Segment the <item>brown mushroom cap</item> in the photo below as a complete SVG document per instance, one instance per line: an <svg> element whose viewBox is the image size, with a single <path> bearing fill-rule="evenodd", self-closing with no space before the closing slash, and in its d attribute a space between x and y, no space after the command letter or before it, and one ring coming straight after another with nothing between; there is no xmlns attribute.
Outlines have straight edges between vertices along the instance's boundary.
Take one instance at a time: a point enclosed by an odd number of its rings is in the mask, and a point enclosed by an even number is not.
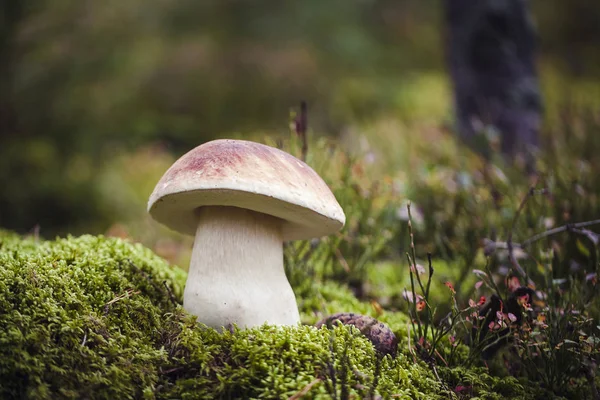
<svg viewBox="0 0 600 400"><path fill-rule="evenodd" d="M184 155L171 166L158 183L149 199L148 210L154 219L179 232L194 235L197 227L195 209L204 206L231 206L247 209L277 217L283 220L282 230L284 241L324 236L338 231L346 221L343 211L329 188L316 172L305 163L285 152L269 146L247 141L226 139L211 141L199 146Z"/></svg>
<svg viewBox="0 0 600 400"><path fill-rule="evenodd" d="M397 352L398 340L393 332L390 328L373 317L352 313L342 313L334 314L323 319L314 325L318 328L325 326L329 328L336 323L355 326L360 332L372 342L376 350L384 355L388 354L395 358Z"/></svg>

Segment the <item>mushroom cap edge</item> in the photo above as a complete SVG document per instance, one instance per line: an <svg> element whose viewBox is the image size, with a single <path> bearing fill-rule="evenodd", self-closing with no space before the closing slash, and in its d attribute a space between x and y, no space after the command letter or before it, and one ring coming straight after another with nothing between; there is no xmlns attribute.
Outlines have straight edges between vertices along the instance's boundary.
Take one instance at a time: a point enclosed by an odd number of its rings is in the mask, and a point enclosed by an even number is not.
<svg viewBox="0 0 600 400"><path fill-rule="evenodd" d="M326 183L311 167L284 151L262 144L241 140L221 139L204 143L180 157L167 171L159 181L149 199L148 210L154 219L172 229L185 234L194 235L197 227L195 209L204 206L229 206L247 209L277 217L283 220L282 231L284 240L306 239L328 235L338 231L345 223L344 212Z"/></svg>

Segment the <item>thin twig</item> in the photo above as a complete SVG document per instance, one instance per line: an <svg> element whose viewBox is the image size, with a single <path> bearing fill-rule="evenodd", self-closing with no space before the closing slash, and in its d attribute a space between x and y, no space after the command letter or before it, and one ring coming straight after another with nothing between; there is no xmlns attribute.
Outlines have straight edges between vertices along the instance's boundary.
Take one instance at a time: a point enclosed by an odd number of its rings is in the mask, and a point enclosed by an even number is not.
<svg viewBox="0 0 600 400"><path fill-rule="evenodd" d="M308 149L307 136L308 119L307 116L307 105L306 101L302 101L300 105L300 112L295 120L295 129L296 133L300 138L302 143L301 154L301 159L306 162L306 157Z"/></svg>
<svg viewBox="0 0 600 400"><path fill-rule="evenodd" d="M336 389L337 383L335 365L334 367L335 352L334 343L335 335L335 331L328 326L330 330L329 341L329 347L331 358L327 362L327 366L328 372L330 376L331 382L329 382L326 380L324 381L330 390L330 394L334 400L337 400L337 393Z"/></svg>
<svg viewBox="0 0 600 400"><path fill-rule="evenodd" d="M489 264L489 257L486 261L485 267L485 271L487 274L488 279L489 277L489 284L496 293L497 296L501 299L502 299L502 295L500 290L496 283L495 282Z"/></svg>
<svg viewBox="0 0 600 400"><path fill-rule="evenodd" d="M411 343L411 334L410 336L411 327L409 322L407 322L407 326L408 350L410 354L411 354L413 358L413 362L416 363L416 359L415 354L412 348Z"/></svg>
<svg viewBox="0 0 600 400"><path fill-rule="evenodd" d="M432 266L432 257L431 253L427 253L428 261L429 273L429 277L426 288L425 294L425 298L428 299L429 297L430 287L434 270Z"/></svg>
<svg viewBox="0 0 600 400"><path fill-rule="evenodd" d="M169 296L169 298L172 304L176 307L178 304L178 303L170 287L168 286L167 281L163 281L163 285L165 288Z"/></svg>
<svg viewBox="0 0 600 400"><path fill-rule="evenodd" d="M551 236L564 232L577 232L578 229L594 225L600 225L600 219L596 219L589 221L579 222L564 225L541 232L520 243L514 242L512 244L513 250L517 248L525 249L534 243ZM508 250L508 242L490 242L494 247L495 250Z"/></svg>
<svg viewBox="0 0 600 400"><path fill-rule="evenodd" d="M321 382L321 379L317 378L316 378L295 394L289 397L288 400L296 400L306 395L317 383Z"/></svg>
<svg viewBox="0 0 600 400"><path fill-rule="evenodd" d="M341 252L338 247L335 247L334 252L335 255L339 262L342 266L345 271L345 272L349 274L351 271L348 263Z"/></svg>
<svg viewBox="0 0 600 400"><path fill-rule="evenodd" d="M110 308L111 305L119 301L132 296L135 295L139 294L140 292L139 290L135 291L136 290L129 288L131 289L126 289L124 293L115 297L104 305L104 316L108 315Z"/></svg>
<svg viewBox="0 0 600 400"><path fill-rule="evenodd" d="M415 320L416 318L418 329L418 334L419 338L423 336L422 333L420 318L417 313L417 295L415 291L415 288L413 274L412 270L410 270L411 260L410 261L410 256L407 252L406 255L409 265L409 273L411 285L411 289L413 301L412 304L413 312L413 316Z"/></svg>
<svg viewBox="0 0 600 400"><path fill-rule="evenodd" d="M124 293L115 297L111 300L105 304L105 306L109 306L121 300L132 296L140 293L140 291L134 291L134 289L126 289Z"/></svg>
<svg viewBox="0 0 600 400"><path fill-rule="evenodd" d="M434 353L443 361L447 368L449 365L448 363L439 352L437 349L434 349Z"/></svg>
<svg viewBox="0 0 600 400"><path fill-rule="evenodd" d="M417 295L415 289L414 278L413 273L418 278L418 274L415 257L414 236L412 231L411 212L410 207L411 205L410 200L407 204L408 218L408 227L410 239L410 243L413 256L412 261L408 251L406 255L409 265L409 275L411 284L411 288L413 299L413 309L414 317L417 321L418 330L418 334L419 338L417 340L424 336L421 324L420 316L417 313ZM427 299L425 299L426 305L427 307Z"/></svg>
<svg viewBox="0 0 600 400"><path fill-rule="evenodd" d="M589 226L596 225L600 224L600 218L595 220L587 221L578 223L568 224L555 228L537 234L522 242L520 246L523 248L530 246L531 244L547 237L573 229L583 228Z"/></svg>
<svg viewBox="0 0 600 400"><path fill-rule="evenodd" d="M527 275L523 268L520 265L514 255L512 238L517 221L528 200L535 194L535 186L537 182L535 182L529 189L526 195L522 200L519 207L516 212L512 221L510 229L508 233L507 244L509 256L509 259L514 268L525 278L527 279Z"/></svg>
<svg viewBox="0 0 600 400"><path fill-rule="evenodd" d="M376 398L375 394L377 386L379 385L379 382L381 374L381 368L382 360L383 358L378 356L375 361L375 367L373 383L372 384L369 393L369 398L372 400Z"/></svg>
<svg viewBox="0 0 600 400"><path fill-rule="evenodd" d="M185 368L181 367L176 367L163 371L161 368L160 372L159 370L160 374L170 374L174 372L180 371L181 370Z"/></svg>

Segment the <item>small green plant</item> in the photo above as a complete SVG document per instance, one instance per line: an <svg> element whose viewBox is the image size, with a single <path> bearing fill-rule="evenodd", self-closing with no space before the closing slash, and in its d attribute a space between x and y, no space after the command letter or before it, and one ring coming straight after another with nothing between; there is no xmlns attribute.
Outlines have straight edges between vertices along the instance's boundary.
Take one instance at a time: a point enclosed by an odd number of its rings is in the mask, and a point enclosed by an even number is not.
<svg viewBox="0 0 600 400"><path fill-rule="evenodd" d="M506 242L486 240L484 250L489 259L484 270L475 269L471 271L479 278L473 289L483 292L478 300L468 299L468 304L460 308L453 285L446 283L451 292L450 311L446 316L436 318L437 305L431 304L429 292L434 271L430 255L427 279L423 282L424 268L418 265L411 225L409 204L410 253L406 254L409 266L411 287L407 297L412 324L413 343L417 354L434 368L441 362L445 365L473 366L489 360L503 360L503 373L537 382L552 393L578 397L597 396L598 386L596 372L600 357L600 344L598 318L598 286L597 281L599 262L598 234L585 229L600 222L596 220L570 224L545 230L518 243L513 238L521 214L525 213L528 200L538 194L547 195L549 190L530 187L513 216ZM553 240L551 250L544 250L540 242L560 234L568 234L566 240ZM571 260L571 274L565 277L562 270L566 260ZM439 349L446 338L450 346L445 346L445 352ZM459 350L466 344L470 350L466 355ZM504 274L498 272L503 263L508 263ZM541 256L533 257L534 248ZM493 368L500 372L497 362Z"/></svg>
<svg viewBox="0 0 600 400"><path fill-rule="evenodd" d="M511 268L529 285L527 298L523 298L523 289L519 288L519 278L510 275L506 280L506 288L517 295L518 305L511 310L511 297L502 304L506 310L502 314L512 311L514 319L507 320L512 334L510 347L505 355L509 372L538 382L555 393L568 394L571 384L584 375L589 383L591 395L596 396L595 370L600 359L600 349L597 329L598 313L598 287L596 279L599 266L598 234L584 228L600 222L596 220L571 224L546 230L527 239L520 244L513 242L513 231L519 216L526 206L529 199L537 193L548 194L547 188L539 190L531 187L516 212L506 243L489 243L488 250L493 253L505 248ZM553 241L550 250L538 246L540 257L533 257L534 244L562 233L568 234L566 241ZM571 264L570 273L565 275L563 268L565 261ZM520 258L528 263L522 268ZM580 238L586 238L588 244L584 245ZM488 275L487 283L494 284ZM522 257L515 256L518 249ZM576 246L569 245L574 241Z"/></svg>
<svg viewBox="0 0 600 400"><path fill-rule="evenodd" d="M430 290L434 272L430 253L428 256L428 266L427 281L423 282L420 276L425 274L424 268L417 264L412 224L411 206L409 202L407 206L408 214L408 226L411 252L406 254L409 267L410 285L410 291L405 291L405 296L411 305L409 312L411 319L412 340L418 355L433 367L436 359L447 363L439 350L442 341L455 329L455 325L461 321L461 315L468 310L459 310L456 300L456 292L451 282L445 283L451 294L451 311L439 321L436 320L437 307L430 302ZM449 343L454 346L453 342Z"/></svg>
<svg viewBox="0 0 600 400"><path fill-rule="evenodd" d="M298 241L286 245L285 258L286 272L293 286L301 287L306 279L331 280L348 285L361 300L368 297L364 284L367 280L368 269L378 260L394 252L392 244L401 227L395 214L400 204L400 198L390 181L374 182L368 177L368 167L363 158L351 155L331 140L319 139L312 143L307 142L305 130L297 134L291 134L291 140L279 143L279 147L283 147L288 152L302 158L318 172L328 184L346 214L346 222L344 228L335 235L309 241ZM293 123L294 130L298 127L298 123Z"/></svg>
<svg viewBox="0 0 600 400"><path fill-rule="evenodd" d="M528 315L524 324L515 333L514 350L513 354L518 356L519 361L512 359L510 366L520 374L527 377L533 381L538 381L556 393L568 394L569 382L584 377L588 381L591 393L597 393L597 387L595 377L600 359L600 327L594 325L593 319L583 314L577 307L577 302L568 302L568 308L562 308L555 304L546 306L535 316Z"/></svg>

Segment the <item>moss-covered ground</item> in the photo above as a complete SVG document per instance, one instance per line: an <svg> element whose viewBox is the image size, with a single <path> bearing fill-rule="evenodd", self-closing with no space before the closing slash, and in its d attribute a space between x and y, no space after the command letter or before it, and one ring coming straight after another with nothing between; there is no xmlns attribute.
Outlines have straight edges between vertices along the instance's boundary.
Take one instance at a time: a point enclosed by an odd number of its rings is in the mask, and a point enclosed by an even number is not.
<svg viewBox="0 0 600 400"><path fill-rule="evenodd" d="M337 398L378 398L427 399L466 398L463 389L468 387L468 396L485 399L536 398L543 395L541 390L512 378L493 378L483 369L447 368L439 365L435 370L414 356L407 341L408 317L400 312L380 312L369 303L358 301L348 289L333 283L317 284L309 291L311 298L299 298L304 326L286 328L267 326L254 329L220 333L201 326L181 308L181 300L186 274L167 263L142 246L118 239L90 236L43 241L32 237L24 238L2 231L0 240L0 398L58 399L63 398L117 399L138 398ZM400 341L397 357L378 355L370 342L355 329L345 326L318 329L312 326L322 315L342 311L373 315L391 327Z"/></svg>

